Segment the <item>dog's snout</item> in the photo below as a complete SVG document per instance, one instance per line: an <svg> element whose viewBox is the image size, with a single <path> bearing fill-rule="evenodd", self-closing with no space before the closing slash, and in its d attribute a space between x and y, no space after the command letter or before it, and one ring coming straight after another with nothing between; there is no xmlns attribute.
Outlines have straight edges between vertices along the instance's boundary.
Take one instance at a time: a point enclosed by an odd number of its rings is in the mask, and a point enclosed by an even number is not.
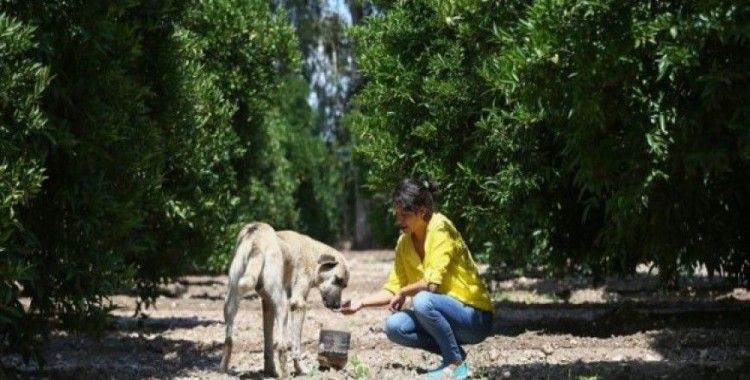
<svg viewBox="0 0 750 380"><path fill-rule="evenodd" d="M336 301L326 301L325 304L326 307L330 309L338 309L340 306L340 302Z"/></svg>

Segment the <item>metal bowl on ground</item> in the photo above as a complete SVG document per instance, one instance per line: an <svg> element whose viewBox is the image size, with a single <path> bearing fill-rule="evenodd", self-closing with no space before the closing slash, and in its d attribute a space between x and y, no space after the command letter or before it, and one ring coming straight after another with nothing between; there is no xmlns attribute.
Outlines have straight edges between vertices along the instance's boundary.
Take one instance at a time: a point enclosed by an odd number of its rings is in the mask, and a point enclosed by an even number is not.
<svg viewBox="0 0 750 380"><path fill-rule="evenodd" d="M342 369L346 364L348 360L348 351L350 344L351 333L345 331L322 329L321 328L319 338L318 363L321 368L327 368Z"/></svg>

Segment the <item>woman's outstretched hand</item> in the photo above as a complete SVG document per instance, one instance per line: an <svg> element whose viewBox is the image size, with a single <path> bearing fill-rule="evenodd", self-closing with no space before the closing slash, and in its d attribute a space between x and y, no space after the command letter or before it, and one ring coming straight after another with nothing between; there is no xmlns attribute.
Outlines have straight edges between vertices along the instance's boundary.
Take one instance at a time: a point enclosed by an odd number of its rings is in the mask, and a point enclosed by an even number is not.
<svg viewBox="0 0 750 380"><path fill-rule="evenodd" d="M341 307L337 310L343 314L348 315L353 314L360 310L363 306L361 301L357 300L347 300L341 304Z"/></svg>

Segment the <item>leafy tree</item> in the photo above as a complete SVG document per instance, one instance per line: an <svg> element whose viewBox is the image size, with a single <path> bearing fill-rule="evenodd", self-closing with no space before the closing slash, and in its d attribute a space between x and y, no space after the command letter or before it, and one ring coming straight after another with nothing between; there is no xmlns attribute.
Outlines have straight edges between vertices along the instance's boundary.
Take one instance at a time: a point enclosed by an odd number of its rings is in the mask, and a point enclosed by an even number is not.
<svg viewBox="0 0 750 380"><path fill-rule="evenodd" d="M295 75L286 78L275 103L277 108L276 116L279 124L284 126L281 135L285 155L290 162L292 174L298 183L294 191L295 206L299 212L298 229L328 243L335 243L341 233L342 184L341 165L333 144L325 142L316 131L315 122L316 118L315 111L311 109L307 103L308 86L301 76Z"/></svg>
<svg viewBox="0 0 750 380"><path fill-rule="evenodd" d="M747 170L748 156L743 142L748 130L742 120L747 111L748 53L748 31L743 27L750 14L750 6L724 1L698 2L641 2L634 5L611 1L581 2L538 1L530 8L514 41L527 41L516 52L494 56L489 67L512 66L514 71L485 71L487 78L516 102L511 116L528 125L541 124L554 131L554 141L559 144L561 177L579 194L569 216L553 224L558 228L568 226L553 235L565 242L551 244L565 248L580 238L591 255L580 251L573 259L612 271L631 273L639 262L655 262L665 279L673 281L679 269L688 269L697 262L706 263L710 271L720 270L738 280L748 280L748 241L741 227L749 205L739 194L746 193L750 183L736 174ZM593 225L584 236L571 226Z"/></svg>
<svg viewBox="0 0 750 380"><path fill-rule="evenodd" d="M41 337L42 327L36 315L25 316L23 305L19 301L21 289L18 281L27 281L33 274L35 269L27 264L21 247L36 245L36 239L21 222L18 214L40 190L45 177L43 162L47 152L48 126L47 120L40 110L42 93L49 83L49 69L36 60L32 52L35 47L34 28L0 12L0 214L0 340L28 355L35 351L35 344Z"/></svg>
<svg viewBox="0 0 750 380"><path fill-rule="evenodd" d="M748 238L740 226L746 223L748 182L741 176L748 166L747 134L748 64L748 5L727 1L692 2L540 1L471 2L467 1L382 2L384 15L372 18L357 33L360 63L367 84L358 95L356 112L349 118L360 162L368 168L368 187L383 193L401 176L426 172L443 184L441 207L459 222L475 251L501 268L544 268L550 271L579 270L596 274L633 272L637 263L653 262L667 281L698 262L740 281L748 280Z"/></svg>
<svg viewBox="0 0 750 380"><path fill-rule="evenodd" d="M284 149L286 125L277 122L278 109L273 105L284 77L299 65L293 32L282 16L274 16L266 3L234 0L189 2L144 0L109 3L86 1L0 1L0 55L2 160L0 166L3 217L0 221L0 264L1 282L0 336L3 349L20 349L27 355L38 346L51 320L60 320L64 327L99 331L109 323L110 293L131 288L147 302L154 300L157 284L176 275L201 268L222 269L239 225L255 218L283 226L297 224L295 174ZM31 305L24 311L18 299L23 295L30 297Z"/></svg>
<svg viewBox="0 0 750 380"><path fill-rule="evenodd" d="M37 45L31 54L49 68L52 79L43 94L40 110L47 120L44 139L38 149L44 152L42 165L45 178L40 190L18 210L17 220L24 228L25 240L15 235L6 249L29 269L28 275L20 281L24 292L32 300L27 315L59 319L66 327L99 330L107 323L106 313L112 305L105 296L122 286L132 277L134 268L126 262L126 257L140 255L149 245L154 236L135 233L147 216L147 208L141 207L159 187L158 156L160 136L146 104L151 89L139 76L148 58L142 55L141 33L146 22L128 17L138 4L104 4L97 2L49 2L3 2L1 10L37 27L35 38ZM23 151L33 146L26 141L17 141L16 148Z"/></svg>

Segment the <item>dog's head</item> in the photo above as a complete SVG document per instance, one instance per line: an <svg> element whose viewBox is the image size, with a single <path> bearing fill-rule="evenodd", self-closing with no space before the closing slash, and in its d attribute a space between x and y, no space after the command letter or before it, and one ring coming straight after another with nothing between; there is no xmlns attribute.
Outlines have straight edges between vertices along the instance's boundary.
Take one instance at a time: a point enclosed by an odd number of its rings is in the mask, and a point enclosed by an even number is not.
<svg viewBox="0 0 750 380"><path fill-rule="evenodd" d="M341 255L335 255L327 253L322 253L319 258L317 264L318 287L321 294L324 305L328 308L333 309L339 308L341 304L341 300L342 290L347 287L349 277L349 273L346 262Z"/></svg>

